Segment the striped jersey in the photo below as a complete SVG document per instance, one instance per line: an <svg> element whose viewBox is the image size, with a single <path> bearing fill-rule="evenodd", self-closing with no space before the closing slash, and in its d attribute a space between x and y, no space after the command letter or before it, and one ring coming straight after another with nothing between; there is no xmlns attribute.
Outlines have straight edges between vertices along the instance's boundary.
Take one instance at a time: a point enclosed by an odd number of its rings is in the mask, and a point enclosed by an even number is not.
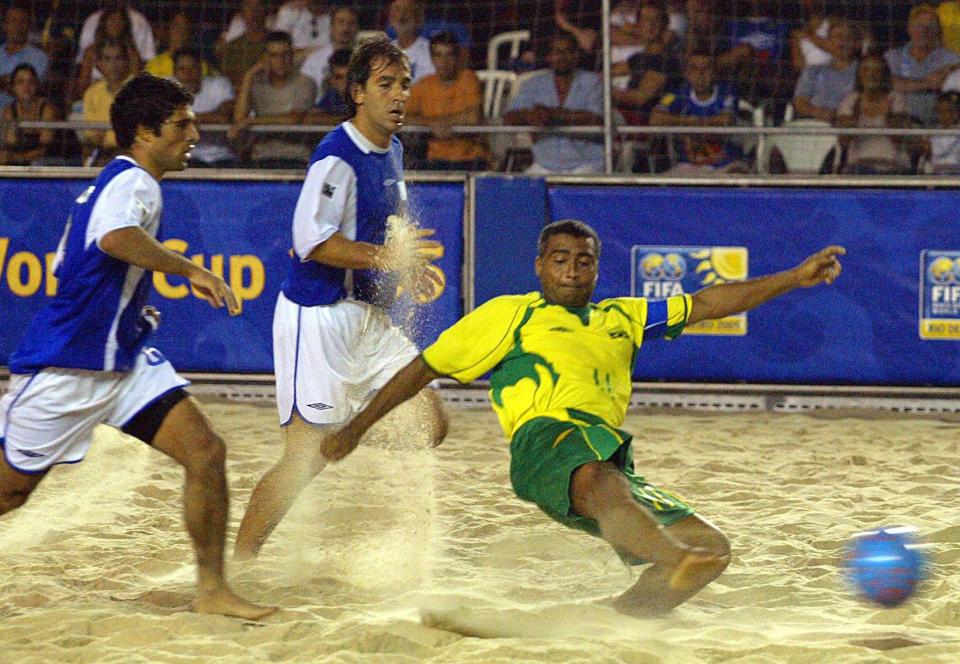
<svg viewBox="0 0 960 664"><path fill-rule="evenodd" d="M56 293L34 318L24 337L10 358L10 373L30 374L51 366L102 371L128 371L151 329L140 318L148 294L151 272L109 256L100 249L101 239L113 230L137 226L155 238L159 232L162 207L159 183L131 158L121 155L105 166L95 181L75 200L54 260L54 274L58 283Z"/></svg>
<svg viewBox="0 0 960 664"><path fill-rule="evenodd" d="M692 299L688 294L661 300L625 297L608 299L576 309L547 303L539 292L493 298L470 313L440 335L435 343L423 351L423 360L437 372L467 384L490 370L490 402L508 439L528 420L541 416L567 421L575 419L569 411L582 411L601 418L612 427L622 425L632 390L632 375L638 351L643 341L658 337L673 339L681 333L691 311Z"/></svg>
<svg viewBox="0 0 960 664"><path fill-rule="evenodd" d="M309 259L310 252L338 231L349 240L380 244L385 242L387 216L401 212L407 198L402 169L402 146L395 135L388 149L380 149L363 136L348 120L328 134L320 143L312 156L294 213L293 226L293 252L287 277L281 288L287 299L302 306L329 305L347 297L369 302L388 303L390 290L383 272L368 270L350 270L325 265Z"/></svg>

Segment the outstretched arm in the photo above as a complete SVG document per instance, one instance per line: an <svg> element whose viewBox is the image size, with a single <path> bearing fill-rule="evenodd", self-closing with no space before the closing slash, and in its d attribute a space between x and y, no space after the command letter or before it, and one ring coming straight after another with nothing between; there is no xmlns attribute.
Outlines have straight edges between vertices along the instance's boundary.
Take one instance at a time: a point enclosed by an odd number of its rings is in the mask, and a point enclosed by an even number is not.
<svg viewBox="0 0 960 664"><path fill-rule="evenodd" d="M343 458L355 449L364 433L374 424L395 407L419 393L429 383L440 376L419 355L390 379L378 392L367 406L341 429L325 438L322 444L323 455L330 460L335 461Z"/></svg>
<svg viewBox="0 0 960 664"><path fill-rule="evenodd" d="M841 267L838 257L846 253L842 246L829 246L810 256L801 264L789 270L741 282L715 285L703 289L694 293L692 311L687 321L687 326L703 320L717 319L737 313L746 311L799 287L810 287L823 283L830 284L840 275Z"/></svg>

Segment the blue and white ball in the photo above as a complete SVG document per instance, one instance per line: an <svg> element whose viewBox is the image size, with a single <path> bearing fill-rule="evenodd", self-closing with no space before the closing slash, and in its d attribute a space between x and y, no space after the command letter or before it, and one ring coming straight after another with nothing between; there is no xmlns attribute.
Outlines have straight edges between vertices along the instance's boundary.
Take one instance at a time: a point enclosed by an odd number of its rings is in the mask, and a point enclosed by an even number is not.
<svg viewBox="0 0 960 664"><path fill-rule="evenodd" d="M846 554L846 566L849 577L860 596L866 600L888 608L899 606L912 596L925 575L926 560L914 536L915 529L908 527L888 527L856 535L848 547Z"/></svg>

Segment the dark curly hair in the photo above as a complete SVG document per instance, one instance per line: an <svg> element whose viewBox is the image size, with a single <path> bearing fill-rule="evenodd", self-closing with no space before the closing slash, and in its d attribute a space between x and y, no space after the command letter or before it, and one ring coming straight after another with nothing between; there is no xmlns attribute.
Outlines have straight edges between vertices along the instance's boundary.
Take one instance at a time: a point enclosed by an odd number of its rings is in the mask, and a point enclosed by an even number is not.
<svg viewBox="0 0 960 664"><path fill-rule="evenodd" d="M346 101L349 111L349 116L354 117L357 112L357 107L353 99L353 88L354 84L364 87L372 72L373 65L379 61L385 61L385 67L400 64L410 69L409 57L395 45L385 38L376 38L362 42L354 51L348 64Z"/></svg>
<svg viewBox="0 0 960 664"><path fill-rule="evenodd" d="M160 78L147 73L140 73L125 84L114 99L110 109L111 124L120 148L128 149L132 146L138 127L144 127L159 136L164 122L171 117L176 110L193 102L193 96L179 83L173 80Z"/></svg>

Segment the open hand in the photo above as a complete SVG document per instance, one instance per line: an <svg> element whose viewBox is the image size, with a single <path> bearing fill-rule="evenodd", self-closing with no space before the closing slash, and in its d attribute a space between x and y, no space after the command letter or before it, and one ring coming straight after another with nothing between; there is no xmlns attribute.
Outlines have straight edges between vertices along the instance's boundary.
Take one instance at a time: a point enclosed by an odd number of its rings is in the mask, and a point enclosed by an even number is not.
<svg viewBox="0 0 960 664"><path fill-rule="evenodd" d="M242 310L242 304L224 280L208 270L198 266L197 270L192 273L188 277L195 294L217 308L226 305L231 317L240 314Z"/></svg>
<svg viewBox="0 0 960 664"><path fill-rule="evenodd" d="M841 273L841 265L838 256L846 254L845 248L837 245L831 245L810 256L796 268L800 287L811 287L823 283L830 284L834 282Z"/></svg>

